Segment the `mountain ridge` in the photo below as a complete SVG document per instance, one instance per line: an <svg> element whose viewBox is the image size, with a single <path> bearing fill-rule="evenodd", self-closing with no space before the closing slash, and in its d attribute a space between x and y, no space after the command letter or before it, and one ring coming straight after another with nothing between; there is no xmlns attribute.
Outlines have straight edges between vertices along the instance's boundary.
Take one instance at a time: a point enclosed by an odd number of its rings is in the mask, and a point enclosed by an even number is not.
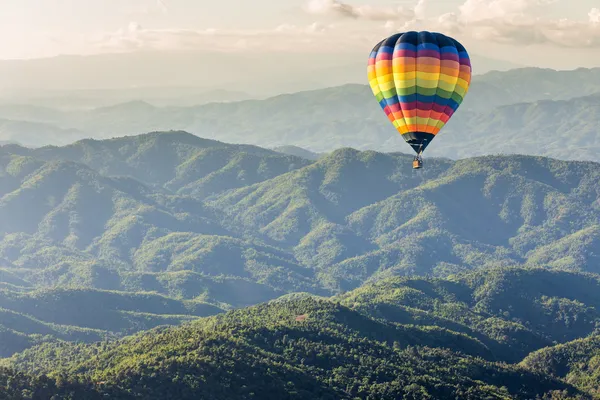
<svg viewBox="0 0 600 400"><path fill-rule="evenodd" d="M535 326L545 321L543 314L533 314L518 309L529 297L513 296L514 286L504 285L504 278L528 276L536 285L536 305L551 313L547 320L560 313L544 297L544 293L556 301L568 301L562 295L582 299L595 291L563 285L563 293L555 292L564 278L600 284L599 277L573 273L499 268L492 275L479 273L446 279L400 278L385 280L330 299L297 295L191 322L175 328L161 327L113 342L92 344L44 343L6 360L3 365L34 374L49 373L50 379L60 378L67 382L103 382L89 387L102 393L114 393L115 398L122 398L118 391L126 388L144 398L163 398L170 393L183 399L202 395L217 398L246 398L266 387L271 388L269 398L313 398L317 395L337 399L374 395L385 400L409 395L436 398L452 396L471 399L493 396L507 399L546 398L592 399L590 388L577 381L570 383L541 372L545 365L511 364L492 360L507 357L507 349L517 350L528 331L538 336ZM467 328L463 334L452 330L459 326L470 326L495 340L500 347L494 354ZM522 320L511 322L512 317L495 307L508 305ZM186 379L160 379L167 370L174 370ZM362 376L370 376L369 382L361 386L347 384ZM544 345L539 336L527 342L534 349ZM430 325L432 317L439 322L445 317L445 329ZM217 382L229 382L230 389L219 391ZM557 328L568 326L568 320L553 321ZM223 375L223 365L229 366L228 378ZM215 384L196 385L200 380ZM494 290L481 291L491 284Z"/></svg>
<svg viewBox="0 0 600 400"><path fill-rule="evenodd" d="M412 170L412 155L341 148L314 161L249 145L234 145L173 131L31 149L14 145L0 146L0 341L0 365L0 398L5 378L26 386L23 398L39 390L86 392L85 398L110 397L247 399L264 392L276 398L312 398L321 395L332 399L413 397L420 398L582 399L593 399L596 355L570 349L591 349L600 324L600 252L600 163L521 155L476 157L457 161L429 157L423 170Z"/></svg>
<svg viewBox="0 0 600 400"><path fill-rule="evenodd" d="M411 150L395 131L375 101L368 86L360 84L348 84L341 86L282 95L260 100L208 104L194 107L157 107L146 104L139 108L133 103L90 111L59 112L33 106L0 106L0 118L7 120L7 128L0 135L0 140L19 140L20 128L10 120L31 121L27 124L43 124L50 133L42 138L23 127L28 146L62 143L85 137L103 138L172 129L193 132L200 136L227 142L246 143L267 147L296 146L317 153L327 153L343 147L390 152ZM600 90L600 69L567 71L563 72L526 68L506 72L490 73L476 78L459 112L451 119L426 155L448 157L454 159L497 153L516 154L525 153L563 159L598 160L597 137L598 94Z"/></svg>

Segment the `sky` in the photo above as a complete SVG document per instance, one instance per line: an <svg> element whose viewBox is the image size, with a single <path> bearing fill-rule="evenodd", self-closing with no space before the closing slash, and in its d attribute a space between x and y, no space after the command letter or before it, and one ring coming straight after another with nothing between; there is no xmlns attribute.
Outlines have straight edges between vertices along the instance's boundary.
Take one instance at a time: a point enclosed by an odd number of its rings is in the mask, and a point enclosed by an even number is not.
<svg viewBox="0 0 600 400"><path fill-rule="evenodd" d="M458 39L473 53L526 65L566 69L600 66L600 0L372 0L109 0L0 0L0 33L5 40L0 41L0 59L15 59L50 57L62 54L86 54L132 52L145 50L178 51L267 52L326 53L354 53L362 55L385 36L404 30L433 30L445 33Z"/></svg>

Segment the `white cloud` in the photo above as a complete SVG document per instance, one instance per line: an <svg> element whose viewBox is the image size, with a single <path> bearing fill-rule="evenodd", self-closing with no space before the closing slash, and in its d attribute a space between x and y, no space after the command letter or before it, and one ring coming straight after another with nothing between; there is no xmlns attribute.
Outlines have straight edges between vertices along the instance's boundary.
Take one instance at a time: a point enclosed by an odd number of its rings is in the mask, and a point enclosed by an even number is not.
<svg viewBox="0 0 600 400"><path fill-rule="evenodd" d="M324 32L329 28L317 22L314 23L306 27L299 27L295 25L291 24L283 24L275 28L275 32L286 33L300 34L305 33L313 33Z"/></svg>
<svg viewBox="0 0 600 400"><path fill-rule="evenodd" d="M367 5L355 6L335 0L310 0L306 7L306 11L312 14L331 15L347 18L372 20L381 21L385 21L393 19L410 19L415 17L414 10L408 9L401 6L395 7L374 7Z"/></svg>
<svg viewBox="0 0 600 400"><path fill-rule="evenodd" d="M596 24L600 23L600 9L596 8L593 8L589 13L588 15L591 23Z"/></svg>
<svg viewBox="0 0 600 400"><path fill-rule="evenodd" d="M477 21L510 18L521 16L527 13L535 13L547 6L555 2L554 0L467 0L459 8L460 14L466 21Z"/></svg>
<svg viewBox="0 0 600 400"><path fill-rule="evenodd" d="M273 51L284 51L288 52L314 50L320 47L332 46L338 38L324 33L333 28L316 22L307 26L298 26L291 24L282 24L271 30L229 30L212 28L199 30L183 29L147 29L132 21L126 29L120 29L115 32L97 36L86 42L91 52L126 52L138 50L177 50L244 51L256 50Z"/></svg>
<svg viewBox="0 0 600 400"><path fill-rule="evenodd" d="M416 19L422 19L426 18L427 8L427 0L419 0L417 4L414 9L414 15Z"/></svg>
<svg viewBox="0 0 600 400"><path fill-rule="evenodd" d="M549 44L565 47L583 48L600 46L600 27L594 21L596 14L593 10L589 13L589 20L552 19L540 17L547 6L555 1L552 0L468 0L459 8L459 13L455 16L459 27L462 31L478 39L518 45Z"/></svg>
<svg viewBox="0 0 600 400"><path fill-rule="evenodd" d="M128 30L131 33L142 31L143 29L139 23L133 21L129 23Z"/></svg>
<svg viewBox="0 0 600 400"><path fill-rule="evenodd" d="M568 19L552 19L543 17L547 8L560 0L467 0L455 11L439 16L427 16L428 11L426 0L419 0L413 8L378 8L365 5L352 5L336 0L311 0L307 6L307 11L314 14L326 14L368 20L386 20L385 25L381 27L384 32L422 29L439 30L464 38L469 37L480 40L519 45L550 44L563 47L582 48L600 47L600 9L595 8L590 11L587 19L576 20Z"/></svg>
<svg viewBox="0 0 600 400"><path fill-rule="evenodd" d="M313 0L307 3L305 10L313 15L334 16L340 18L334 26L317 22L307 25L285 23L271 29L156 29L133 22L117 31L79 39L72 36L62 47L70 47L74 53L129 52L139 50L184 50L242 52L256 51L265 52L316 52L337 50L341 52L364 51L390 33L411 30L434 30L444 32L466 42L470 39L491 42L520 45L549 44L562 47L581 48L600 48L600 9L594 8L586 15L582 12L581 20L544 18L546 7L556 0L467 0L453 11L442 15L435 15L436 7L428 7L430 0L416 0L413 7L378 7L363 5L350 5L337 0ZM153 5L166 4L165 0L151 0ZM370 21L377 22L376 27Z"/></svg>
<svg viewBox="0 0 600 400"><path fill-rule="evenodd" d="M156 4L157 8L161 10L162 12L167 13L169 10L167 5L165 1L166 0L156 0Z"/></svg>

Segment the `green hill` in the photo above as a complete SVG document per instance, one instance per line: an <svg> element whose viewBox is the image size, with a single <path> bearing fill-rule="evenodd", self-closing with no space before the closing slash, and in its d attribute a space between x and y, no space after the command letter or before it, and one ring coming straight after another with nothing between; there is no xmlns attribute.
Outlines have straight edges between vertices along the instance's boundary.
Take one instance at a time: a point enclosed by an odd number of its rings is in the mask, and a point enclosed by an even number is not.
<svg viewBox="0 0 600 400"><path fill-rule="evenodd" d="M169 191L203 196L260 182L310 164L306 159L260 148L255 146L233 145L211 140L203 139L185 132L171 131L101 141L88 139L62 147L47 147L31 149L13 147L3 150L7 154L17 154L49 161L71 161L84 164L104 175L131 177L153 187L161 187Z"/></svg>
<svg viewBox="0 0 600 400"><path fill-rule="evenodd" d="M3 399L10 400L52 400L81 399L98 400L104 398L102 393L93 389L91 385L87 385L76 382L61 382L42 376L34 376L17 372L13 370L4 368L0 368L0 394Z"/></svg>
<svg viewBox="0 0 600 400"><path fill-rule="evenodd" d="M600 394L600 336L592 336L584 339L579 339L568 343L546 348L531 354L521 364L532 370L538 371L549 376L559 377L571 384L589 392L597 398Z"/></svg>
<svg viewBox="0 0 600 400"><path fill-rule="evenodd" d="M538 283L535 293L583 299L598 292L599 278L570 273L551 273L541 270L499 270L490 275L474 274L447 280L399 279L387 280L329 300L306 296L294 296L196 321L174 328L159 328L114 342L88 345L46 343L15 356L6 363L34 374L46 373L67 382L90 382L97 390L120 398L117 392L126 390L130 395L146 398L188 398L243 399L255 397L281 399L327 398L332 399L370 398L391 399L399 398L524 399L538 398L557 399L591 399L587 386L576 389L568 383L525 365L506 364L496 360L512 358L512 354L541 347L548 341L540 334L539 315L524 311L519 321L501 310L494 310L495 299L507 299L506 310L517 310L531 298L518 287L500 284L530 279ZM554 328L546 325L543 332L552 334ZM566 280L574 281L560 286Z"/></svg>
<svg viewBox="0 0 600 400"><path fill-rule="evenodd" d="M219 308L197 301L181 301L149 293L131 293L102 291L87 289L60 288L43 290L20 292L5 290L0 291L0 357L6 357L37 343L56 340L94 342L146 330L161 325L177 325L201 316L213 315L223 311Z"/></svg>
<svg viewBox="0 0 600 400"><path fill-rule="evenodd" d="M558 342L562 343L596 333L600 322L599 277L594 274L578 274L540 269L516 269L498 268L444 279L392 278L367 285L338 297L341 303L370 316L398 323L422 326L437 326L466 334L482 342L489 348L496 359L514 362L518 361L531 352Z"/></svg>
<svg viewBox="0 0 600 400"><path fill-rule="evenodd" d="M454 163L432 159L423 174L414 173L407 157L348 150L340 150L303 169L266 182L216 196L209 204L223 210L226 227L239 232L259 232L264 239L293 250L297 257L307 265L320 267L319 272L323 281L346 289L356 287L369 278L398 274L446 274L461 270L501 265L555 266L559 268L597 272L598 223L600 219L595 185L600 169L595 163L572 163L533 157L489 157L465 160Z"/></svg>
<svg viewBox="0 0 600 400"><path fill-rule="evenodd" d="M531 156L492 156L462 160L428 159L425 170L413 171L410 155L341 149L313 161L247 145L233 145L199 138L183 132L168 132L102 141L82 141L69 146L28 149L13 145L0 147L0 289L11 294L0 298L0 306L14 322L4 328L10 344L7 355L45 340L43 335L71 340L94 340L107 335L122 335L164 323L176 324L200 313L157 309L148 310L131 305L121 309L150 315L144 324L115 312L130 295L154 295L180 304L187 302L205 305L209 314L268 301L289 293L300 292L329 296L386 278L398 276L435 276L441 278L457 273L511 266L597 273L600 238L598 192L600 165L592 162L569 162ZM93 326L80 319L60 320L61 302L48 302L53 306L40 316L31 309L19 309L32 293L55 290L59 297L79 299L73 290L106 299L115 297L106 318L114 318L115 326ZM511 360L524 357L534 339L544 343L569 340L591 332L585 324L571 333L564 327L561 336L539 336L543 328L527 326L523 334L528 338L521 348L511 350ZM477 339L496 352L502 341L496 335L460 321L460 332L477 331ZM83 313L101 313L82 297ZM559 301L555 307L576 307Z"/></svg>

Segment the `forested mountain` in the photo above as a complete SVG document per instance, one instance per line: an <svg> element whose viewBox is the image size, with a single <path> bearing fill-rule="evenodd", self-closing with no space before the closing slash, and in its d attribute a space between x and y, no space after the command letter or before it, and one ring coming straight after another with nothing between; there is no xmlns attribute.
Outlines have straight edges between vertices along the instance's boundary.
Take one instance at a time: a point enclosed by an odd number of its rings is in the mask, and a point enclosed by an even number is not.
<svg viewBox="0 0 600 400"><path fill-rule="evenodd" d="M296 156L311 160L316 160L325 154L315 153L297 146L279 146L272 149L275 151L282 153Z"/></svg>
<svg viewBox="0 0 600 400"><path fill-rule="evenodd" d="M526 358L521 364L526 367L540 371L549 376L558 377L563 379L567 382L589 392L597 398L600 394L600 336L591 336L585 338L543 349L533 353Z"/></svg>
<svg viewBox="0 0 600 400"><path fill-rule="evenodd" d="M0 291L0 357L5 357L38 343L55 340L92 342L149 329L161 325L176 325L203 316L213 315L223 311L216 307L196 301L180 301L149 293L132 293L112 292L71 288L56 288L58 289L25 292L6 290Z"/></svg>
<svg viewBox="0 0 600 400"><path fill-rule="evenodd" d="M234 145L199 138L184 132L155 133L103 141L86 140L66 146L29 149L12 144L0 148L0 293L2 352L4 356L52 339L91 341L122 335L268 301L289 293L302 292L328 296L394 276L434 276L443 278L453 274L514 266L597 273L600 236L600 165L592 162L569 162L531 156L491 156L457 161L429 158L423 170L413 171L410 155L341 149L314 161L248 145ZM504 342L521 341L509 335L504 339L480 326L491 317L478 307L469 321L442 322L446 315L429 312L434 325L470 334L495 354L502 350L512 363L544 345L576 339L594 331L586 324L576 330L543 336L543 328L508 319L526 340L520 347L503 348ZM468 301L460 307L473 308Z"/></svg>
<svg viewBox="0 0 600 400"><path fill-rule="evenodd" d="M236 143L246 143L266 147L297 146L316 153L327 153L343 147L386 152L411 151L389 122L375 100L368 86L356 83L324 89L281 95L262 100L251 100L228 103L216 103L185 107L158 107L141 99L88 110L65 111L25 104L0 104L0 140L15 140L28 146L63 145L82 138L107 138L159 130L184 130L205 138ZM454 159L491 154L529 154L563 159L599 161L598 102L600 95L600 69L580 69L572 71L558 71L533 68L525 68L503 72L493 72L474 77L469 93L460 109L428 149L426 155L448 157ZM301 153L291 153L302 157L315 158Z"/></svg>
<svg viewBox="0 0 600 400"><path fill-rule="evenodd" d="M496 269L488 273L475 273L447 279L388 279L330 299L301 295L290 296L265 304L197 321L175 328L159 328L115 342L84 345L46 343L7 360L7 366L16 366L31 374L47 373L69 387L72 382L116 398L182 398L246 399L259 396L266 399L369 399L422 398L501 399L588 399L592 396L594 375L585 375L587 385L578 380L569 383L551 375L555 370L552 359L537 356L535 364L527 360L521 365L502 363L555 341L563 342L571 337L583 337L593 332L600 319L598 312L600 279L596 276L536 269Z"/></svg>

